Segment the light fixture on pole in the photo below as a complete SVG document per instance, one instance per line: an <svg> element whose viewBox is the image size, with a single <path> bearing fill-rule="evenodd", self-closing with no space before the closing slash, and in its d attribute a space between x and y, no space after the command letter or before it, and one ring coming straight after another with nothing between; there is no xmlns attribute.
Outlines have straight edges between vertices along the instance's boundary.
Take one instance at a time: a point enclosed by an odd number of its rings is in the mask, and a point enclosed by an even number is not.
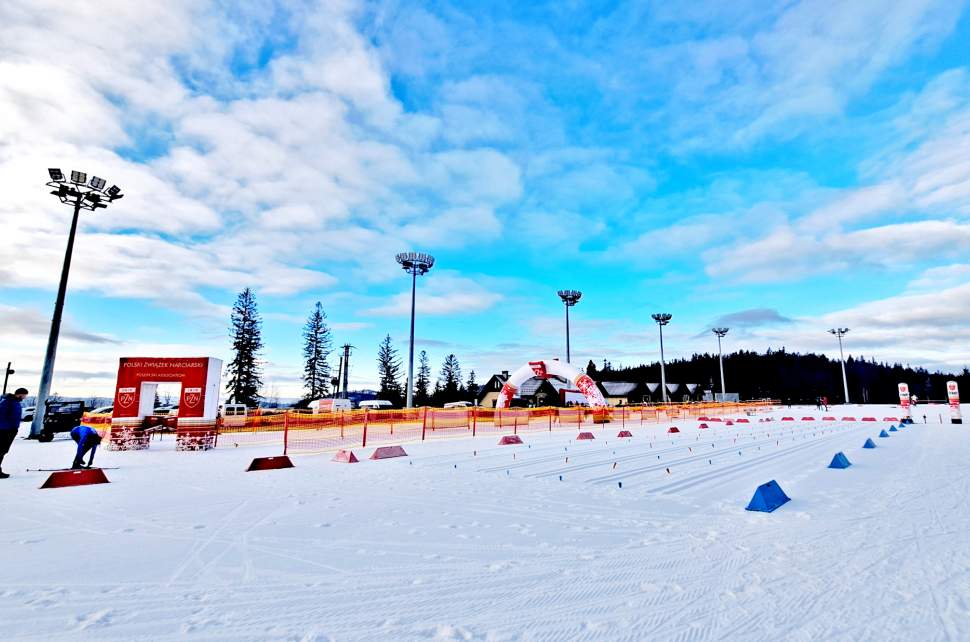
<svg viewBox="0 0 970 642"><path fill-rule="evenodd" d="M569 308L575 306L582 296L582 292L575 290L559 290L558 295L562 300L565 306L566 314L566 362L569 363L571 358L570 341Z"/></svg>
<svg viewBox="0 0 970 642"><path fill-rule="evenodd" d="M665 403L669 401L665 375L665 364L663 344L663 327L670 322L672 315L668 313L656 313L651 316L659 326L660 336L661 370L661 378L662 398Z"/></svg>
<svg viewBox="0 0 970 642"><path fill-rule="evenodd" d="M842 338L849 330L849 328L834 328L829 330L830 333L838 337L840 352L840 360L843 380L844 392L844 404L850 404L844 355L843 351Z"/></svg>
<svg viewBox="0 0 970 642"><path fill-rule="evenodd" d="M410 252L396 254L396 259L405 271L412 275L411 320L410 331L408 377L407 381L406 402L407 409L413 407L413 376L414 354L415 314L416 288L416 276L426 274L433 266L436 260L430 254Z"/></svg>
<svg viewBox="0 0 970 642"><path fill-rule="evenodd" d="M54 190L50 193L57 196L62 203L72 206L74 210L57 295L36 403L29 438L36 438L41 434L46 400L50 389L69 274L80 211L84 210L95 211L123 197L120 188L115 185L105 190L106 180L93 175L89 181L86 173L72 170L68 181L60 169L50 167L49 172L50 181L46 185Z"/></svg>
<svg viewBox="0 0 970 642"><path fill-rule="evenodd" d="M712 332L718 337L719 361L720 377L721 381L722 403L726 401L726 389L725 385L721 339L728 333L729 328L718 327L720 328L713 328Z"/></svg>

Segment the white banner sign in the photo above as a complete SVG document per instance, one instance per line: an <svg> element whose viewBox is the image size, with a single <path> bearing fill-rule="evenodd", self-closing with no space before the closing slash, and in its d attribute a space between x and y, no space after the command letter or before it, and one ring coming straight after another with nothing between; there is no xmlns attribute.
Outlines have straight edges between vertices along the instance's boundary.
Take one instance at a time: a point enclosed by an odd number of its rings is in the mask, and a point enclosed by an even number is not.
<svg viewBox="0 0 970 642"><path fill-rule="evenodd" d="M946 383L948 404L949 404L951 417L951 423L962 423L962 417L960 407L960 402L958 386L956 381L949 381Z"/></svg>

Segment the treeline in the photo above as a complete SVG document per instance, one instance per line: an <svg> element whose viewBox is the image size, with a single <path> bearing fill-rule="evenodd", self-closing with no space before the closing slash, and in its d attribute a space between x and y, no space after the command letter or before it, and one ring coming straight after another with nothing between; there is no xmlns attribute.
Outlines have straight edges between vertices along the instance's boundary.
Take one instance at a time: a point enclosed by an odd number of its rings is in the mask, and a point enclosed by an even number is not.
<svg viewBox="0 0 970 642"><path fill-rule="evenodd" d="M795 402L814 402L815 397L826 396L833 403L842 403L844 395L840 362L819 354L801 354L780 349L762 353L743 351L723 355L727 392L738 392L742 399L773 398ZM956 380L963 391L970 390L970 372L965 368L961 374L955 375L895 364L889 364L870 359L850 357L845 361L850 400L855 403L894 403L898 401L897 384L903 382L909 384L911 393L924 400L942 400L946 398L945 381ZM666 362L666 380L670 383L697 383L702 388L721 392L717 354L693 354L689 359L680 359ZM615 369L607 360L599 367L590 360L586 372L597 381L661 382L659 362Z"/></svg>
<svg viewBox="0 0 970 642"><path fill-rule="evenodd" d="M263 347L261 316L252 290L246 287L238 296L231 313L229 333L231 338L233 358L227 366L227 385L230 401L256 407L264 396L260 393L263 387L261 352ZM339 382L330 361L333 348L331 332L321 303L317 302L311 310L303 327L303 370L302 374L303 392L299 405L305 405L311 400L329 397L339 390ZM457 401L473 401L479 389L473 369L464 380L459 362L454 353L447 356L434 378L427 353L421 350L416 367L414 393L414 405L442 404ZM405 404L406 388L406 373L400 356L389 335L378 346L377 357L379 381L379 397L399 406Z"/></svg>
<svg viewBox="0 0 970 642"><path fill-rule="evenodd" d="M479 389L474 369L469 371L467 379L463 381L460 363L454 353L446 356L432 385L432 368L426 351L422 350L419 354L415 370L415 381L413 395L414 406L437 405L458 401L474 401ZM377 359L379 382L378 398L390 401L397 406L404 406L406 393L406 375L404 363L388 334L379 346Z"/></svg>

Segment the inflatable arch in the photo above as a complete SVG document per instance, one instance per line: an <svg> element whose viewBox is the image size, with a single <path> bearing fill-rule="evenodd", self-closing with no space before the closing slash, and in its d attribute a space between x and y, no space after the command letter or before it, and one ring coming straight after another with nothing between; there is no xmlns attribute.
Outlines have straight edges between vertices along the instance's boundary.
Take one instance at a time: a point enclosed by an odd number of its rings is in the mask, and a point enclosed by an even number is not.
<svg viewBox="0 0 970 642"><path fill-rule="evenodd" d="M496 403L496 408L508 408L512 398L523 383L533 377L547 379L554 375L572 382L575 387L583 393L591 407L602 407L607 405L605 399L593 380L588 375L567 363L563 363L558 360L530 362L520 367L511 374L502 389Z"/></svg>

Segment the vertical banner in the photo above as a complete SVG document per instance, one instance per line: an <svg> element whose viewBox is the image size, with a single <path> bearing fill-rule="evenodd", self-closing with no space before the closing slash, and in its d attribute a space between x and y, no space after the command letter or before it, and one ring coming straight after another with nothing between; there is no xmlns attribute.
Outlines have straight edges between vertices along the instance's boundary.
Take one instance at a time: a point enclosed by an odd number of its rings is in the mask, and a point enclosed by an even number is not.
<svg viewBox="0 0 970 642"><path fill-rule="evenodd" d="M911 418L910 400L910 396L908 384L904 383L898 383L899 404L904 417Z"/></svg>
<svg viewBox="0 0 970 642"><path fill-rule="evenodd" d="M960 407L960 402L958 386L956 381L948 381L946 384L948 403L950 408L951 423L958 424L962 424L962 417Z"/></svg>

